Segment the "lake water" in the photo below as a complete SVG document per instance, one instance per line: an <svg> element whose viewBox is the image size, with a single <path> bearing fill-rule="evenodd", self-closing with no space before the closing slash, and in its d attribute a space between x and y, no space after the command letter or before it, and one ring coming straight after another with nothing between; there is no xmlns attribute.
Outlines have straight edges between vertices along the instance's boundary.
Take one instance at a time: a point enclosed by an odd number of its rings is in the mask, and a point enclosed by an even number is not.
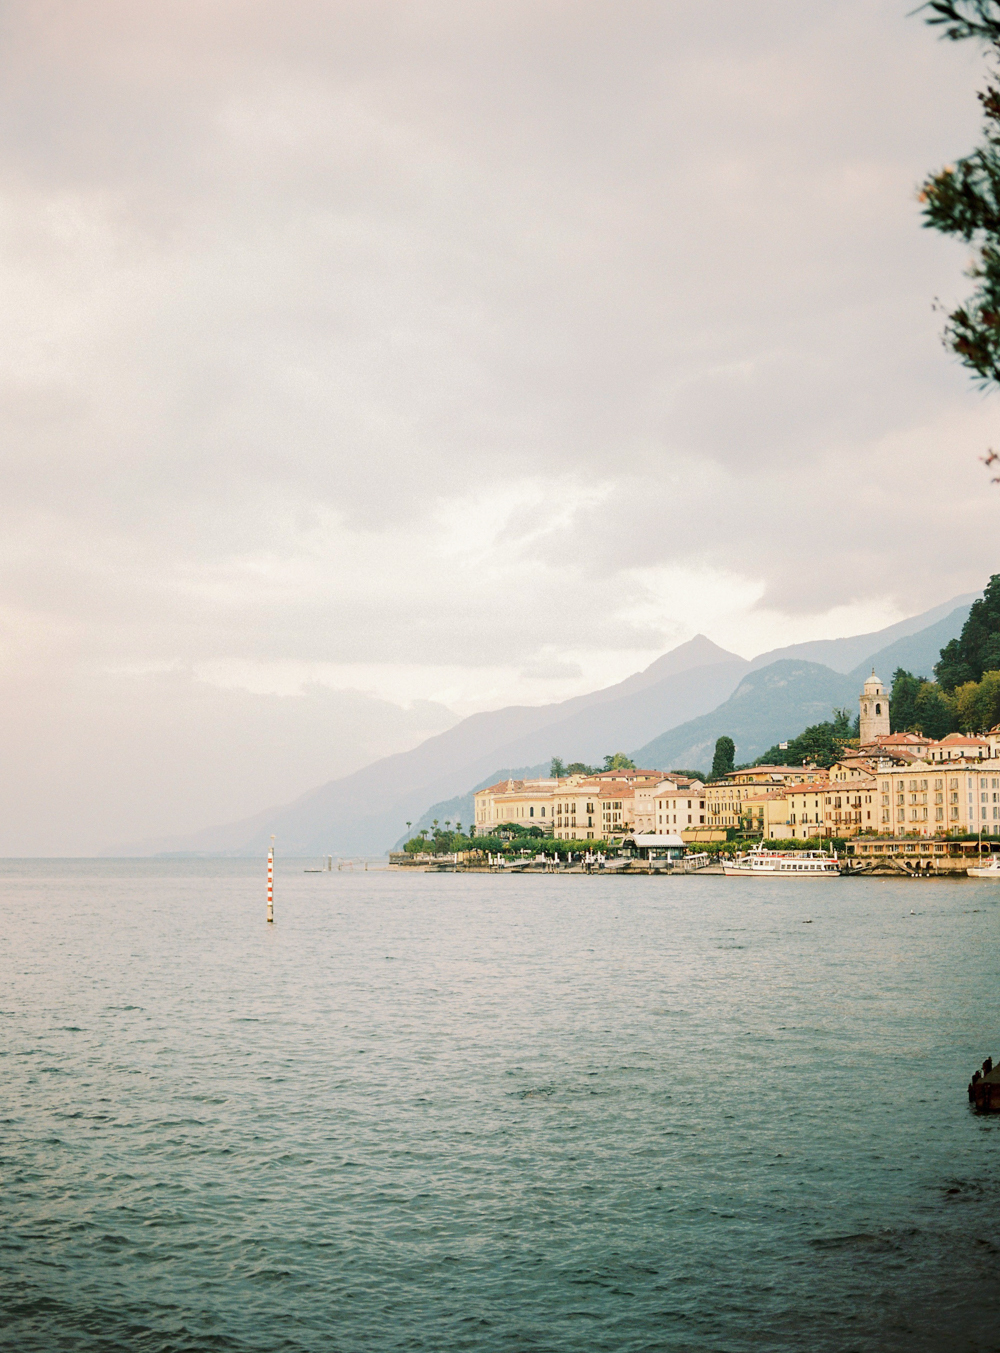
<svg viewBox="0 0 1000 1353"><path fill-rule="evenodd" d="M822 881L304 873L302 862L278 862L275 926L266 926L262 862L0 862L0 1031L2 1202L0 1206L0 1347L22 1350L319 1353L718 1350L984 1350L1000 1348L995 1311L1000 1209L1000 1119L976 1119L966 1101L968 1075L987 1053L1000 1054L1000 886L977 881Z"/></svg>

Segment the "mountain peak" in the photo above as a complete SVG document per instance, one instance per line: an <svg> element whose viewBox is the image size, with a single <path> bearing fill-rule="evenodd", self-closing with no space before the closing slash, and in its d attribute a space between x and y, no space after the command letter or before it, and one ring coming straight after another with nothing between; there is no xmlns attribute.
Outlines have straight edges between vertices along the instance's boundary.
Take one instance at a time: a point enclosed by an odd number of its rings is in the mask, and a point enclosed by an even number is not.
<svg viewBox="0 0 1000 1353"><path fill-rule="evenodd" d="M617 693L631 693L655 684L667 677L701 667L707 667L725 664L734 664L741 668L750 666L745 659L720 647L703 634L699 633L656 659L647 668L622 682L615 689Z"/></svg>

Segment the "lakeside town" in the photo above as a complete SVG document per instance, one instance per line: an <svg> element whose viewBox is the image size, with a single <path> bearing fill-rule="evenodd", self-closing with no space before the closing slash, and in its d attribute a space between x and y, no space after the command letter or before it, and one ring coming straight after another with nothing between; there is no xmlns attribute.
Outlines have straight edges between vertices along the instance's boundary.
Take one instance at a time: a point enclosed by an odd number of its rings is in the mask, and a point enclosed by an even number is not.
<svg viewBox="0 0 1000 1353"><path fill-rule="evenodd" d="M598 772L500 782L475 793L475 835L493 834L507 826L539 827L538 834L559 841L603 841L616 846L633 836L679 838L686 846L746 839L769 841L843 841L862 834L880 836L1000 835L1000 724L984 735L949 734L939 740L908 732L890 732L889 694L873 672L859 697L859 743L826 768L809 762L798 766L766 764L743 768L715 781L625 765Z"/></svg>
<svg viewBox="0 0 1000 1353"><path fill-rule="evenodd" d="M473 793L474 819L464 836L460 822L417 832L390 860L409 865L450 852L455 856L549 852L554 860L593 857L608 851L635 853L648 859L677 857L693 850L708 857L755 845L805 850L840 849L871 861L901 853L936 859L948 854L961 855L960 842L975 842L979 852L1000 834L1000 577L993 574L981 597L971 606L960 636L942 647L933 682L898 668L890 692L873 669L860 690L853 730L849 709L835 709L833 722L814 726L787 742L779 743L752 765L735 766L735 744L728 735L717 738L711 773L638 767L623 752L607 757L603 769L553 758L548 776L502 779Z"/></svg>
<svg viewBox="0 0 1000 1353"><path fill-rule="evenodd" d="M756 844L800 850L841 849L865 868L898 856L906 868L965 869L970 851L990 850L989 838L1000 838L1000 724L981 735L952 732L937 740L915 732L890 732L890 695L874 671L865 683L858 700L857 737L827 767L808 760L800 765L756 764L715 777L635 767L622 753L610 758L605 771L555 760L548 777L501 780L474 793L475 817L464 862L482 854L490 864L512 854L533 855L539 860L601 862L610 854L708 864L713 857ZM393 863L415 865L435 859L422 835L407 842L407 852L391 856ZM715 762L733 757L731 739L718 739Z"/></svg>

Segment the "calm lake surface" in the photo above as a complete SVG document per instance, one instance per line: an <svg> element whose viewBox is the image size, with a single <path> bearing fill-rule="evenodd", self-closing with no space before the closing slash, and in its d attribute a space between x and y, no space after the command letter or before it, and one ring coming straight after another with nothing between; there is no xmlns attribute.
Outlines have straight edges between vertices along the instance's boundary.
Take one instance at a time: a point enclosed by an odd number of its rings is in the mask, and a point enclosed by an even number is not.
<svg viewBox="0 0 1000 1353"><path fill-rule="evenodd" d="M1000 1220L1000 1121L970 1114L966 1081L987 1053L1000 1054L1000 887L990 882L417 876L383 872L305 875L302 862L278 862L275 926L266 926L262 862L0 862L0 1116L0 1347L26 1351L452 1351L985 1350L1000 1348L996 1309Z"/></svg>

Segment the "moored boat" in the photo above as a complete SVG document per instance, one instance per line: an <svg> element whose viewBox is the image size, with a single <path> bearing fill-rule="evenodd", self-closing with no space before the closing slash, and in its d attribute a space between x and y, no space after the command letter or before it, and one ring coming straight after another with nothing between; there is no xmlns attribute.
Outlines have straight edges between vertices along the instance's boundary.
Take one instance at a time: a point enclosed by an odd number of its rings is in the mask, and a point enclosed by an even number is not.
<svg viewBox="0 0 1000 1353"><path fill-rule="evenodd" d="M1000 1112L1000 1067L994 1069L991 1057L987 1057L983 1064L982 1071L975 1071L968 1087L969 1102L980 1112Z"/></svg>
<svg viewBox="0 0 1000 1353"><path fill-rule="evenodd" d="M800 878L831 878L840 876L841 866L836 853L827 854L822 851L782 851L770 850L761 845L750 848L749 852L737 854L734 861L724 863L723 872L727 877Z"/></svg>
<svg viewBox="0 0 1000 1353"><path fill-rule="evenodd" d="M985 865L970 866L967 870L967 874L972 877L989 879L1000 880L1000 855L994 855L990 860L989 864Z"/></svg>

